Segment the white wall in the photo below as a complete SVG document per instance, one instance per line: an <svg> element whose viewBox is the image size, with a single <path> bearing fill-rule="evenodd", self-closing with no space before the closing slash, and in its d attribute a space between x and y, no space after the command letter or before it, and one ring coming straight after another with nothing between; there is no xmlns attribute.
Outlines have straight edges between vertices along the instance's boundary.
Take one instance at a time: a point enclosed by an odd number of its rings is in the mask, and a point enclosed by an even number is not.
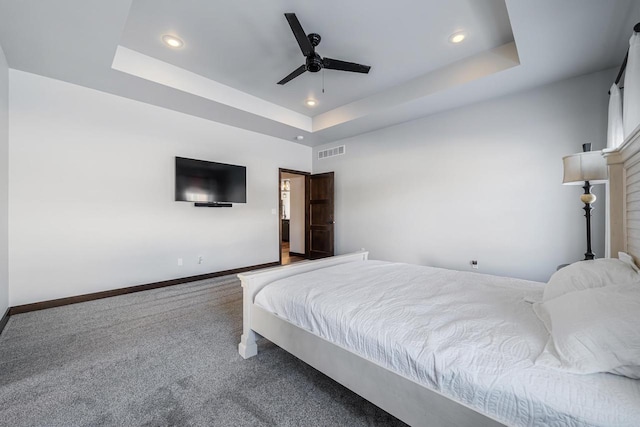
<svg viewBox="0 0 640 427"><path fill-rule="evenodd" d="M546 281L559 264L582 260L586 247L584 210L579 198L581 187L562 185L562 156L581 151L581 143L592 142L594 150L604 148L606 138L608 89L615 77L615 70L608 70L443 113L315 148L313 159L313 173L335 171L336 211L336 253L343 253L363 248L370 250L372 259L394 260L470 271L470 260L478 260L480 272ZM593 247L597 256L604 256L604 186L597 186L593 226ZM318 150L346 143L346 155L316 160Z"/></svg>
<svg viewBox="0 0 640 427"><path fill-rule="evenodd" d="M2 49L0 46L0 317L4 315L8 307L9 294L8 273L8 149L9 145L8 134L8 104L9 100L8 81L8 66Z"/></svg>
<svg viewBox="0 0 640 427"><path fill-rule="evenodd" d="M278 168L311 170L311 149L294 143L227 126L62 82L18 71L10 70L9 154L11 159L9 175L10 273L10 305L16 305L272 262L279 259L278 212ZM247 203L228 208L196 208L191 203L174 201L174 155L247 166ZM196 264L199 255L204 256L204 264ZM184 266L178 266L177 258L183 258Z"/></svg>
<svg viewBox="0 0 640 427"><path fill-rule="evenodd" d="M290 252L301 254L305 254L305 177L298 175L291 175L290 180Z"/></svg>

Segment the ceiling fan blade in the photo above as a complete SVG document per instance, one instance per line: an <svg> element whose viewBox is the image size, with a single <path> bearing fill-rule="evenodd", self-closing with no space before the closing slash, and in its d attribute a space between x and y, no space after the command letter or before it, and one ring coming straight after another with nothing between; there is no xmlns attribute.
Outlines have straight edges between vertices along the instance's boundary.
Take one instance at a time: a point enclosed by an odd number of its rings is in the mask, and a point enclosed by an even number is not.
<svg viewBox="0 0 640 427"><path fill-rule="evenodd" d="M296 13L284 13L286 18L299 45L304 56L309 56L313 51L313 47L295 14Z"/></svg>
<svg viewBox="0 0 640 427"><path fill-rule="evenodd" d="M288 82L293 79L297 77L306 71L306 67L304 64L298 68L291 73L276 84L282 85L286 84Z"/></svg>
<svg viewBox="0 0 640 427"><path fill-rule="evenodd" d="M366 65L343 61L324 57L323 60L323 64L324 68L336 70L355 72L364 73L368 73L371 67Z"/></svg>

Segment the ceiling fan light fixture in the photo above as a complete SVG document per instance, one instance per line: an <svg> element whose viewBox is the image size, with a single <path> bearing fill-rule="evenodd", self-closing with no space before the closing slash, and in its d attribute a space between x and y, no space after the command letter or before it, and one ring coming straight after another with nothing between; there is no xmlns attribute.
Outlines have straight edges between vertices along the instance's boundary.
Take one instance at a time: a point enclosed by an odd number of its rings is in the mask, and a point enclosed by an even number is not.
<svg viewBox="0 0 640 427"><path fill-rule="evenodd" d="M177 49L183 47L184 43L181 39L177 37L172 35L167 34L162 36L162 40L164 44L172 48L176 48Z"/></svg>
<svg viewBox="0 0 640 427"><path fill-rule="evenodd" d="M462 31L460 31L453 33L449 38L450 43L458 44L465 40L466 36L466 33Z"/></svg>
<svg viewBox="0 0 640 427"><path fill-rule="evenodd" d="M314 99L310 98L305 101L305 105L309 107L315 107L317 105L317 101Z"/></svg>

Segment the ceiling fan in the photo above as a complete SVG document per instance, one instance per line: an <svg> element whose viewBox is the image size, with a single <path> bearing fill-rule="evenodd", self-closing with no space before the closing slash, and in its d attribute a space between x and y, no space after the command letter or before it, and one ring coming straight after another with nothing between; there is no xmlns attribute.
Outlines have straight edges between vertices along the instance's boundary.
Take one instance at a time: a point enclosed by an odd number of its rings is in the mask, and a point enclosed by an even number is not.
<svg viewBox="0 0 640 427"><path fill-rule="evenodd" d="M311 33L306 35L299 21L294 13L284 13L286 18L298 43L303 54L306 58L305 63L277 83L283 85L307 71L312 72L318 72L323 68L337 70L362 73L368 73L371 67L370 66L323 57L315 52L315 47L320 43L321 39L320 35L316 33Z"/></svg>

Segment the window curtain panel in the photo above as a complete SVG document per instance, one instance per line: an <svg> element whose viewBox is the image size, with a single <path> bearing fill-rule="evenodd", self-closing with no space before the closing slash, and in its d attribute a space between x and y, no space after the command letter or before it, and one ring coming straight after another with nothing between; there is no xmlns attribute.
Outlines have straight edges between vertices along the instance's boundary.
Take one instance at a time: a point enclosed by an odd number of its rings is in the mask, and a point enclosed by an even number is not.
<svg viewBox="0 0 640 427"><path fill-rule="evenodd" d="M634 32L630 40L630 44L624 82L623 118L624 134L625 139L640 125L640 34Z"/></svg>
<svg viewBox="0 0 640 427"><path fill-rule="evenodd" d="M614 149L621 145L624 140L623 117L621 92L617 84L614 83L611 87L610 92L608 115L608 125L607 144L607 148Z"/></svg>

